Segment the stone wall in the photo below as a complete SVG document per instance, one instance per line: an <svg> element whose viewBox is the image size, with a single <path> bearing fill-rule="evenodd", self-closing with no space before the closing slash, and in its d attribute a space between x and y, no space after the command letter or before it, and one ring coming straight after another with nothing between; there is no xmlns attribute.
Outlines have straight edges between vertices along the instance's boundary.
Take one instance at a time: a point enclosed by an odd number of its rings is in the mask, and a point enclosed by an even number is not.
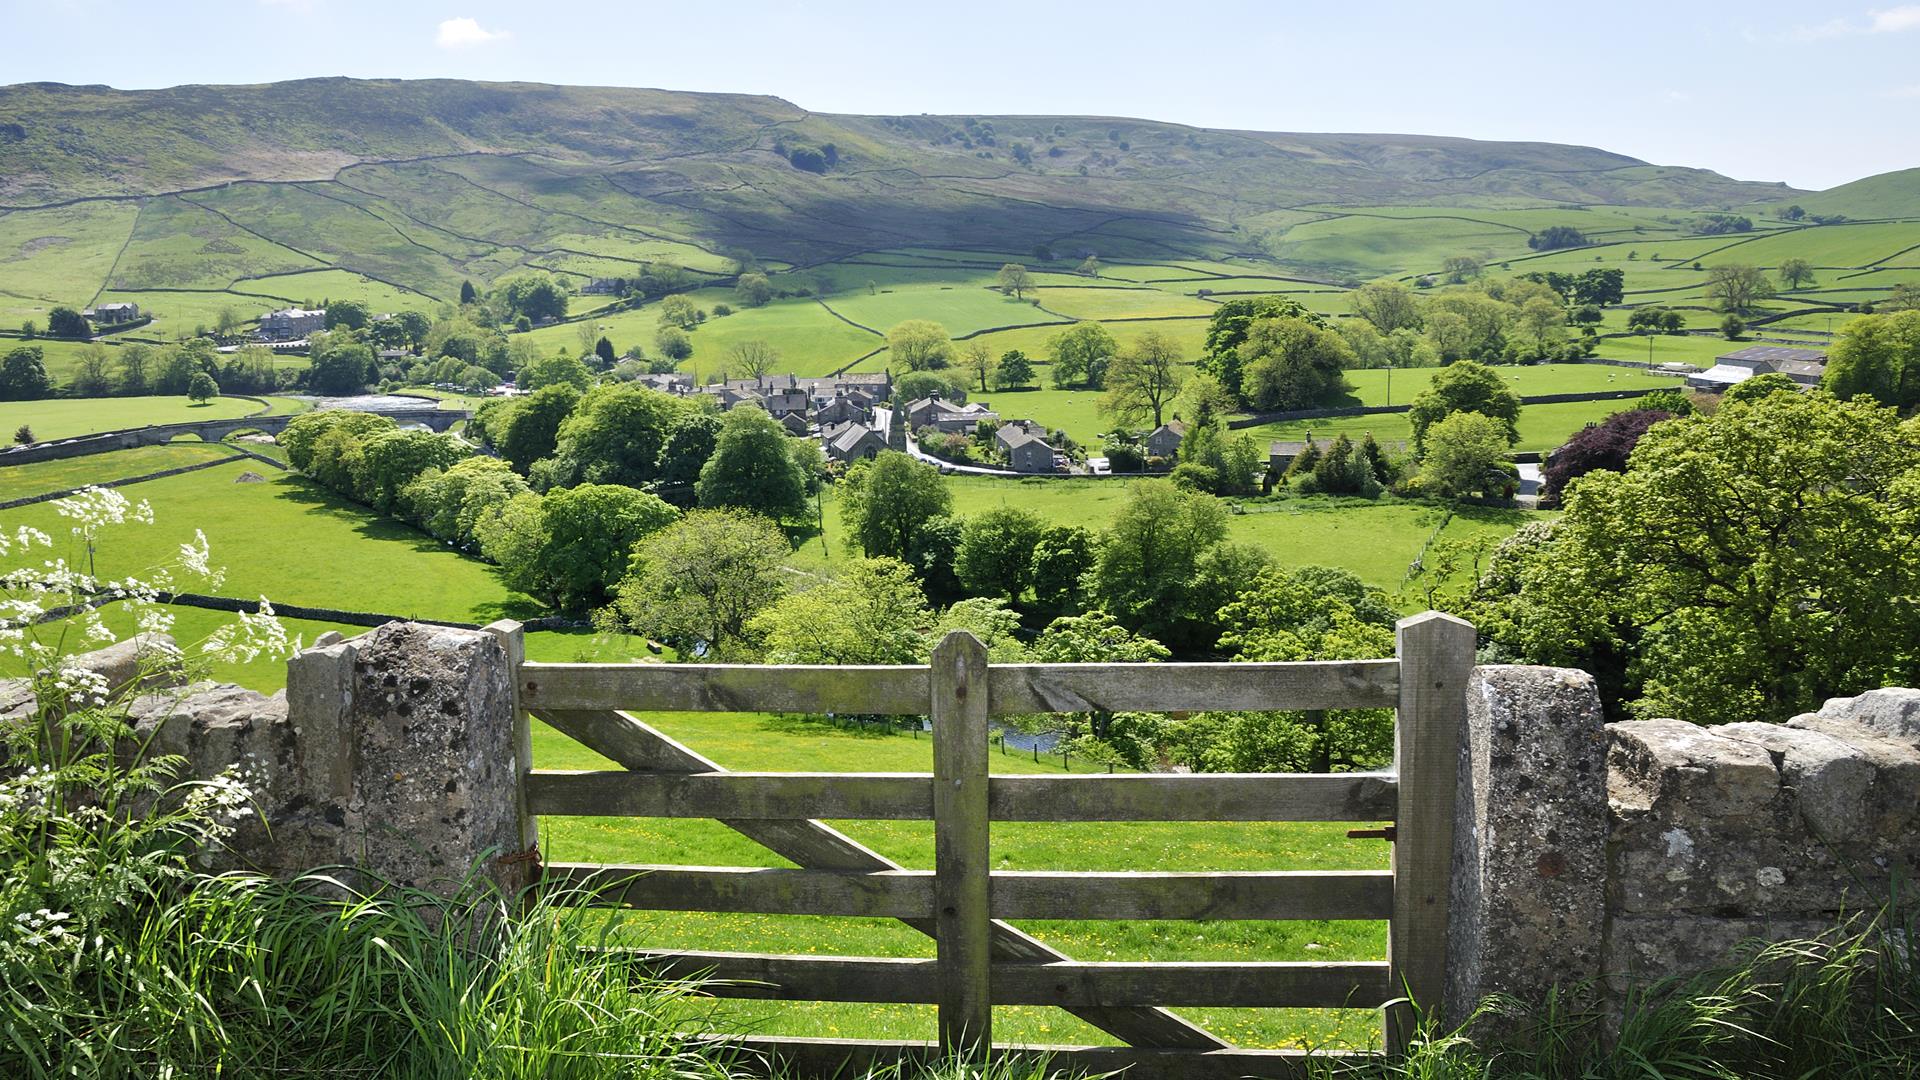
<svg viewBox="0 0 1920 1080"><path fill-rule="evenodd" d="M131 721L155 754L182 754L193 777L209 777L238 765L255 791L259 815L243 823L227 848L204 859L207 869L250 869L286 876L324 867L341 868L350 883L390 882L449 892L476 868L510 891L526 885L536 862L510 858L529 846L533 833L518 811L516 709L507 656L517 623L472 630L393 622L350 641L328 633L288 663L288 690L269 696L229 684L158 682L132 702ZM173 643L151 635L70 661L103 674L112 685L125 685L139 673L142 657ZM0 715L32 709L30 690L20 681L0 681Z"/></svg>
<svg viewBox="0 0 1920 1080"><path fill-rule="evenodd" d="M1886 902L1897 880L1911 882L1920 857L1920 690L1888 689L1840 699L1784 725L1741 724L1707 728L1671 718L1604 724L1590 675L1552 668L1488 667L1476 671L1461 762L1448 1000L1450 1018L1459 1019L1491 991L1537 996L1556 983L1592 982L1615 1005L1633 986L1713 968L1744 940L1811 936Z"/></svg>

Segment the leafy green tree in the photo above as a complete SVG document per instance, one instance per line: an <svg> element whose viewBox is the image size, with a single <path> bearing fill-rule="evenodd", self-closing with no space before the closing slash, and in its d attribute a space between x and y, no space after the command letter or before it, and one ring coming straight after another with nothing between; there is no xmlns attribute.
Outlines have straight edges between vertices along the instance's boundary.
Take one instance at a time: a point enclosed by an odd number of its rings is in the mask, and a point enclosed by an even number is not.
<svg viewBox="0 0 1920 1080"><path fill-rule="evenodd" d="M24 446L31 445L37 440L30 425L23 424L16 429L14 436L14 444Z"/></svg>
<svg viewBox="0 0 1920 1080"><path fill-rule="evenodd" d="M1033 581L1035 550L1046 528L1045 520L1031 512L1011 507L999 507L965 521L954 568L962 586L974 595L1003 597L1010 601L1017 601Z"/></svg>
<svg viewBox="0 0 1920 1080"><path fill-rule="evenodd" d="M892 366L899 371L916 371L940 369L950 365L953 354L952 343L945 328L938 323L922 319L915 319L896 324L887 334L887 345Z"/></svg>
<svg viewBox="0 0 1920 1080"><path fill-rule="evenodd" d="M1418 328L1422 321L1420 301L1412 290L1396 282L1376 282L1360 286L1348 295L1349 308L1384 336L1402 328Z"/></svg>
<svg viewBox="0 0 1920 1080"><path fill-rule="evenodd" d="M685 332L676 326L661 326L655 333L655 343L658 350L668 359L677 363L686 359L692 355L693 349L691 340Z"/></svg>
<svg viewBox="0 0 1920 1080"><path fill-rule="evenodd" d="M1210 318L1198 366L1201 372L1211 376L1238 402L1242 396L1242 361L1240 350L1254 321L1272 318L1300 318L1324 327L1325 320L1290 298L1274 295L1249 298L1233 298L1219 304Z"/></svg>
<svg viewBox="0 0 1920 1080"><path fill-rule="evenodd" d="M69 307L54 307L47 315L47 333L50 337L72 340L84 340L92 336L92 329L87 320L77 311Z"/></svg>
<svg viewBox="0 0 1920 1080"><path fill-rule="evenodd" d="M634 549L629 571L617 587L616 601L597 615L598 624L668 642L683 657L699 656L709 662L742 662L757 659L761 647L753 622L788 592L784 564L792 549L778 528L763 517L738 509L699 509L639 542Z"/></svg>
<svg viewBox="0 0 1920 1080"><path fill-rule="evenodd" d="M132 396L145 395L148 391L153 351L149 345L135 342L122 347L118 351L119 374L116 385L120 393Z"/></svg>
<svg viewBox="0 0 1920 1080"><path fill-rule="evenodd" d="M994 372L994 379L996 387L1003 390L1026 387L1034 381L1034 374L1032 362L1022 351L1015 349L1003 353Z"/></svg>
<svg viewBox="0 0 1920 1080"><path fill-rule="evenodd" d="M1583 667L1597 675L1610 713L1714 723L1783 720L1833 697L1920 681L1920 563L1920 423L1869 401L1784 393L1722 404L1715 414L1657 424L1640 439L1625 473L1592 472L1570 491L1565 516L1552 525L1528 527L1497 549L1467 614L1506 653L1529 662Z"/></svg>
<svg viewBox="0 0 1920 1080"><path fill-rule="evenodd" d="M1050 378L1056 387L1084 386L1097 389L1103 385L1107 367L1111 359L1119 350L1116 341L1102 324L1084 320L1069 329L1053 335L1046 344L1051 364Z"/></svg>
<svg viewBox="0 0 1920 1080"><path fill-rule="evenodd" d="M1023 265L1016 263L1007 263L998 271L997 284L999 288L1017 300L1023 300L1025 292L1032 288L1032 277Z"/></svg>
<svg viewBox="0 0 1920 1080"><path fill-rule="evenodd" d="M371 321L371 312L366 302L355 300L335 300L328 303L325 311L324 326L328 331L344 327L351 330L361 330L367 328Z"/></svg>
<svg viewBox="0 0 1920 1080"><path fill-rule="evenodd" d="M1436 374L1428 387L1414 398L1408 414L1416 453L1424 455L1426 435L1430 427L1446 417L1458 412L1475 412L1499 421L1504 425L1509 446L1518 440L1517 423L1521 406L1520 398L1508 388L1497 369L1470 361L1461 361L1448 366Z"/></svg>
<svg viewBox="0 0 1920 1080"><path fill-rule="evenodd" d="M356 442L376 432L394 430L398 427L391 418L376 414L329 409L300 414L289 421L276 440L286 451L289 464L303 472L311 473L315 452L321 439L337 432Z"/></svg>
<svg viewBox="0 0 1920 1080"><path fill-rule="evenodd" d="M1636 400L1634 407L1639 410L1659 411L1674 416L1691 416L1697 411L1688 392L1679 388L1662 388L1645 395Z"/></svg>
<svg viewBox="0 0 1920 1080"><path fill-rule="evenodd" d="M701 322L703 312L688 297L678 295L666 296L660 303L657 314L658 324L663 328L671 327L683 330L691 330Z"/></svg>
<svg viewBox="0 0 1920 1080"><path fill-rule="evenodd" d="M1801 387L1787 376L1776 372L1767 372L1752 376L1729 387L1722 396L1723 402L1739 402L1750 403L1768 395L1786 393L1797 393Z"/></svg>
<svg viewBox="0 0 1920 1080"><path fill-rule="evenodd" d="M1857 317L1845 326L1830 350L1822 386L1838 398L1868 397L1908 413L1920 407L1920 310L1906 310L1893 313Z"/></svg>
<svg viewBox="0 0 1920 1080"><path fill-rule="evenodd" d="M1575 247L1585 246L1591 242L1578 228L1567 225L1553 225L1545 228L1529 237L1528 246L1535 251L1545 251Z"/></svg>
<svg viewBox="0 0 1920 1080"><path fill-rule="evenodd" d="M989 377L994 374L995 367L991 351L985 342L975 340L962 347L959 353L959 367L968 374L971 380L978 382L979 392L984 393L989 390Z"/></svg>
<svg viewBox="0 0 1920 1080"><path fill-rule="evenodd" d="M1030 579L1037 603L1052 611L1067 611L1078 607L1082 593L1082 580L1094 564L1095 537L1088 529L1079 526L1053 525L1042 530L1034 545Z"/></svg>
<svg viewBox="0 0 1920 1080"><path fill-rule="evenodd" d="M499 507L514 496L529 489L523 478L501 459L479 455L466 456L443 469L426 469L402 488L399 503L403 514L434 538L468 550L476 543L473 532L479 513Z"/></svg>
<svg viewBox="0 0 1920 1080"><path fill-rule="evenodd" d="M773 297L774 289L767 275L757 272L750 272L739 275L735 289L735 297L743 306L752 308L766 305Z"/></svg>
<svg viewBox="0 0 1920 1080"><path fill-rule="evenodd" d="M187 389L187 396L192 403L201 404L209 402L220 395L221 389L213 377L204 372L195 372L189 381Z"/></svg>
<svg viewBox="0 0 1920 1080"><path fill-rule="evenodd" d="M470 280L462 280L459 292L459 304L464 305L475 303L478 298L478 293Z"/></svg>
<svg viewBox="0 0 1920 1080"><path fill-rule="evenodd" d="M330 395L352 395L364 391L377 372L377 363L373 352L366 344L346 340L337 344L330 342L314 350L306 376L308 388L316 393Z"/></svg>
<svg viewBox="0 0 1920 1080"><path fill-rule="evenodd" d="M1742 314L1752 309L1757 302L1772 295L1773 289L1764 272L1753 266L1737 264L1714 266L1708 272L1707 293L1724 312Z"/></svg>
<svg viewBox="0 0 1920 1080"><path fill-rule="evenodd" d="M1624 296L1624 270L1617 268L1596 268L1585 271L1574 280L1569 298L1574 304L1602 307L1622 303Z"/></svg>
<svg viewBox="0 0 1920 1080"><path fill-rule="evenodd" d="M897 402L905 404L937 395L947 401L958 404L967 402L969 395L964 376L952 371L909 371L893 381L893 396Z"/></svg>
<svg viewBox="0 0 1920 1080"><path fill-rule="evenodd" d="M625 576L635 543L678 520L678 512L654 495L620 485L591 483L547 494L542 507L542 541L535 558L534 573L539 593L567 612L585 612L606 604L618 582Z"/></svg>
<svg viewBox="0 0 1920 1080"><path fill-rule="evenodd" d="M1723 336L1729 340L1738 340L1747 328L1745 321L1737 315L1729 314L1722 320L1721 329Z"/></svg>
<svg viewBox="0 0 1920 1080"><path fill-rule="evenodd" d="M953 499L939 470L897 451L882 451L875 458L853 464L839 484L843 520L849 543L868 556L906 560L927 521L950 514Z"/></svg>
<svg viewBox="0 0 1920 1080"><path fill-rule="evenodd" d="M491 293L507 318L524 317L534 322L564 318L568 309L569 295L566 285L551 274L538 271L513 275L497 283Z"/></svg>
<svg viewBox="0 0 1920 1080"><path fill-rule="evenodd" d="M1100 276L1102 265L1096 255L1090 254L1078 265L1077 272L1084 276L1095 278Z"/></svg>
<svg viewBox="0 0 1920 1080"><path fill-rule="evenodd" d="M670 432L694 406L678 398L633 384L604 384L587 391L559 428L553 457L531 470L535 488L546 489L579 483L642 486L658 478L660 455Z"/></svg>
<svg viewBox="0 0 1920 1080"><path fill-rule="evenodd" d="M614 346L606 336L600 336L595 343L593 353L597 360L597 366L602 370L611 368L617 361L617 356Z"/></svg>
<svg viewBox="0 0 1920 1080"><path fill-rule="evenodd" d="M890 557L853 560L835 576L810 589L787 594L751 622L749 630L764 642L764 658L771 663L810 664L908 664L925 661L927 645L923 631L934 621L911 567Z"/></svg>
<svg viewBox="0 0 1920 1080"><path fill-rule="evenodd" d="M1474 494L1510 495L1517 484L1517 478L1511 467L1508 431L1499 420L1477 412L1463 411L1450 414L1431 425L1428 431L1419 476L1421 489L1445 496L1456 497Z"/></svg>
<svg viewBox="0 0 1920 1080"><path fill-rule="evenodd" d="M1119 352L1106 372L1106 394L1100 408L1122 424L1139 425L1150 419L1153 428L1161 427L1167 407L1178 393L1183 380L1180 348L1171 337L1159 330L1147 330Z"/></svg>
<svg viewBox="0 0 1920 1080"><path fill-rule="evenodd" d="M701 507L738 507L779 521L795 518L806 510L807 479L789 451L786 429L761 409L739 405L724 416L713 453L700 472L696 493Z"/></svg>
<svg viewBox="0 0 1920 1080"><path fill-rule="evenodd" d="M1782 261L1777 269L1777 273L1781 281L1790 289L1797 289L1813 283L1816 279L1813 265L1805 258L1793 257Z"/></svg>
<svg viewBox="0 0 1920 1080"><path fill-rule="evenodd" d="M952 515L938 515L928 519L915 531L904 560L914 570L929 601L936 604L951 603L966 597L956 569L965 523Z"/></svg>
<svg viewBox="0 0 1920 1080"><path fill-rule="evenodd" d="M1163 640L1187 613L1203 556L1227 536L1227 509L1211 495L1182 491L1165 482L1135 482L1128 487L1124 502L1102 540L1089 580L1090 599L1135 631Z"/></svg>
<svg viewBox="0 0 1920 1080"><path fill-rule="evenodd" d="M1171 652L1158 641L1131 632L1106 612L1097 611L1054 619L1036 638L1030 653L1037 663L1154 663L1171 659ZM1069 737L1079 736L1112 750L1120 762L1134 768L1150 768L1155 762L1154 734L1161 718L1097 710L1089 712L1052 716L1043 721L1044 726ZM1083 753L1096 748L1076 739L1075 748Z"/></svg>
<svg viewBox="0 0 1920 1080"><path fill-rule="evenodd" d="M44 364L44 354L41 346L17 346L0 359L0 400L15 401L40 399L52 395L52 384Z"/></svg>
<svg viewBox="0 0 1920 1080"><path fill-rule="evenodd" d="M1248 326L1246 339L1238 347L1242 377L1242 396L1255 409L1266 411L1310 408L1327 404L1349 389L1342 373L1356 358L1343 337L1308 319L1290 317L1257 319Z"/></svg>
<svg viewBox="0 0 1920 1080"><path fill-rule="evenodd" d="M521 399L506 399L512 403L495 438L499 451L519 474L527 475L535 462L554 455L561 426L578 405L582 393L571 383L561 382L540 389ZM490 435L494 434L491 424L488 429Z"/></svg>
<svg viewBox="0 0 1920 1080"><path fill-rule="evenodd" d="M709 412L702 410L685 413L670 429L660 454L658 470L660 482L684 493L671 499L677 503L693 492L702 471L713 455L721 429L721 418Z"/></svg>
<svg viewBox="0 0 1920 1080"><path fill-rule="evenodd" d="M593 385L594 375L581 360L571 355L562 353L537 359L517 374L516 379L519 389L526 391L536 391L558 385L566 385L581 393Z"/></svg>
<svg viewBox="0 0 1920 1080"><path fill-rule="evenodd" d="M1457 255L1444 258L1442 266L1442 272L1447 283L1457 285L1480 276L1484 268L1481 260L1471 256Z"/></svg>
<svg viewBox="0 0 1920 1080"><path fill-rule="evenodd" d="M454 436L423 431L386 430L369 434L362 440L351 464L354 497L384 513L392 512L398 506L402 489L429 470L444 470L470 455L470 449Z"/></svg>

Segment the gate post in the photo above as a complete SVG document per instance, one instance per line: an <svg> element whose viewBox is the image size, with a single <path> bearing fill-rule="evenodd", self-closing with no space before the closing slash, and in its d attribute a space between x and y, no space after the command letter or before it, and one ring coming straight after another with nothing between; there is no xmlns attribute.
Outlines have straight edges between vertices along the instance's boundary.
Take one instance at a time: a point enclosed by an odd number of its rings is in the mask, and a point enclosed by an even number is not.
<svg viewBox="0 0 1920 1080"><path fill-rule="evenodd" d="M989 908L989 829L987 794L988 657L984 645L968 632L952 631L938 645L932 653L930 710L934 747L935 915L939 986L938 1022L940 1050L945 1054L985 1054L991 1046L991 926Z"/></svg>
<svg viewBox="0 0 1920 1080"><path fill-rule="evenodd" d="M1456 790L1467 704L1466 691L1474 664L1477 633L1471 624L1440 612L1430 611L1400 621L1397 628L1400 686L1395 728L1395 766L1398 779L1398 809L1392 853L1394 896L1387 951L1393 988L1430 1016L1441 1008L1445 987ZM1403 1053L1414 1031L1414 1010L1404 1002L1387 1008L1385 1018L1386 1048L1390 1054Z"/></svg>
<svg viewBox="0 0 1920 1080"><path fill-rule="evenodd" d="M515 852L502 853L503 857L532 863L531 872L525 880L537 881L540 873L540 858L538 850L537 818L527 808L527 778L532 768L530 717L520 702L521 689L520 668L525 661L525 637L522 623L511 619L495 621L482 629L497 639L505 653L508 667L513 714L512 763L515 808L518 821L519 846Z"/></svg>

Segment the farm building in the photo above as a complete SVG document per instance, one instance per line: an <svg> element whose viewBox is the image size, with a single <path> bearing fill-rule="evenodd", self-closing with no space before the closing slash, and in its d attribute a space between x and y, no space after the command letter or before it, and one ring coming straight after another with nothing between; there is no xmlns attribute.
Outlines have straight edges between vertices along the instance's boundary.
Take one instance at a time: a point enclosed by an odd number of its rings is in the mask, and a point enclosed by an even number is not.
<svg viewBox="0 0 1920 1080"><path fill-rule="evenodd" d="M142 316L137 304L130 302L114 302L87 309L80 314L98 325L117 325L138 320Z"/></svg>
<svg viewBox="0 0 1920 1080"><path fill-rule="evenodd" d="M1185 425L1177 420L1158 427L1148 434L1144 441L1146 451L1149 456L1170 459L1175 458L1184 436Z"/></svg>
<svg viewBox="0 0 1920 1080"><path fill-rule="evenodd" d="M1045 439L1027 429L1016 429L1011 436L1007 436L1007 429L1003 428L995 436L1001 440L1011 466L1016 472L1041 474L1059 471L1059 455Z"/></svg>
<svg viewBox="0 0 1920 1080"><path fill-rule="evenodd" d="M900 439L905 434L895 426L893 410L883 408L873 409L873 418L871 424L854 421L822 428L821 437L824 451L830 459L846 463L873 457L883 450L905 448Z"/></svg>
<svg viewBox="0 0 1920 1080"><path fill-rule="evenodd" d="M997 413L978 403L956 405L937 396L932 396L909 403L905 408L910 429L916 431L931 426L944 433L970 432L981 420L993 422L1000 419Z"/></svg>
<svg viewBox="0 0 1920 1080"><path fill-rule="evenodd" d="M1685 384L1691 389L1713 392L1722 392L1734 385L1756 375L1774 373L1785 375L1801 386L1817 386L1825 373L1826 353L1819 350L1774 346L1754 346L1716 357L1714 366L1705 371L1688 376Z"/></svg>
<svg viewBox="0 0 1920 1080"><path fill-rule="evenodd" d="M260 336L268 340L295 340L325 329L326 309L310 309L288 308L265 313L259 320Z"/></svg>
<svg viewBox="0 0 1920 1080"><path fill-rule="evenodd" d="M1269 471L1275 474L1284 474L1294 460L1304 453L1308 444L1304 441L1295 441L1275 440L1270 443L1269 462Z"/></svg>

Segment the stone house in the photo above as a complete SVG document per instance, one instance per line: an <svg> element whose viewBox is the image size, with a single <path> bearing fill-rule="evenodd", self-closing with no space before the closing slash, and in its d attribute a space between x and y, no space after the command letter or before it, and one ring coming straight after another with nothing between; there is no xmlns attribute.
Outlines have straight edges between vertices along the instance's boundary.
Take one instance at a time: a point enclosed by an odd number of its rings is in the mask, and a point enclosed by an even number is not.
<svg viewBox="0 0 1920 1080"><path fill-rule="evenodd" d="M286 308L265 313L259 320L259 335L268 340L292 340L304 338L311 334L325 329L326 309L313 309Z"/></svg>
<svg viewBox="0 0 1920 1080"><path fill-rule="evenodd" d="M1041 436L1025 430L1018 430L1002 442L1011 467L1015 472L1040 474L1058 472L1058 455L1054 448Z"/></svg>
<svg viewBox="0 0 1920 1080"><path fill-rule="evenodd" d="M956 405L936 395L909 403L905 409L910 429L916 431L931 426L944 433L964 433L972 431L981 420L996 422L1000 419L997 413L977 402Z"/></svg>
<svg viewBox="0 0 1920 1080"><path fill-rule="evenodd" d="M1276 475L1284 474L1295 459L1304 452L1308 444L1303 441L1293 441L1275 440L1270 443L1269 462L1269 471Z"/></svg>
<svg viewBox="0 0 1920 1080"><path fill-rule="evenodd" d="M1157 427L1145 437L1144 446L1148 456L1169 459L1177 457L1178 451L1184 437L1185 426L1181 421L1176 420Z"/></svg>
<svg viewBox="0 0 1920 1080"><path fill-rule="evenodd" d="M134 321L140 318L141 313L137 304L130 302L113 302L95 307L81 313L98 325L116 325Z"/></svg>

